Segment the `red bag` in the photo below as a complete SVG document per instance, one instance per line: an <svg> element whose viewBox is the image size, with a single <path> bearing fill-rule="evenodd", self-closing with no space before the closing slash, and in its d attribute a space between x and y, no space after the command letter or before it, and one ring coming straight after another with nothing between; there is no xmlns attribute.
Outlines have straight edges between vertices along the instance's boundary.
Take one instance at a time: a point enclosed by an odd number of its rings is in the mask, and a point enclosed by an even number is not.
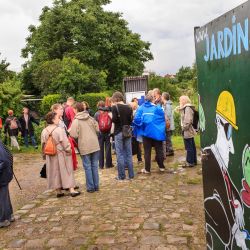
<svg viewBox="0 0 250 250"><path fill-rule="evenodd" d="M2 129L3 128L2 119L0 116L0 129Z"/></svg>
<svg viewBox="0 0 250 250"><path fill-rule="evenodd" d="M107 111L100 111L98 122L100 132L101 132L105 133L110 132L112 125L112 120Z"/></svg>

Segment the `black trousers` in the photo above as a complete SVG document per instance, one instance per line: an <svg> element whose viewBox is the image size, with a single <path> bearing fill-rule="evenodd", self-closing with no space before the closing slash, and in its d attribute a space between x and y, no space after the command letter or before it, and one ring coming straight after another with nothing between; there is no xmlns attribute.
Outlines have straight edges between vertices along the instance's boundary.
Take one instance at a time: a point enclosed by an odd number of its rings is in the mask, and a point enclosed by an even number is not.
<svg viewBox="0 0 250 250"><path fill-rule="evenodd" d="M99 166L100 168L104 168L104 162L107 169L108 168L112 167L112 156L111 151L110 134L108 133L102 133L100 132L98 137L99 141L100 148L99 159ZM106 163L105 161L106 158Z"/></svg>
<svg viewBox="0 0 250 250"><path fill-rule="evenodd" d="M10 198L9 192L8 185L6 186L0 187L0 222L5 222L3 221L8 220L10 221L11 217L12 213L13 215L13 210Z"/></svg>
<svg viewBox="0 0 250 250"><path fill-rule="evenodd" d="M152 147L155 147L156 155L156 160L159 167L165 169L164 162L163 145L162 141L157 141L151 138L145 137L143 137L144 156L145 162L145 167L146 171L150 172L151 168L151 155Z"/></svg>

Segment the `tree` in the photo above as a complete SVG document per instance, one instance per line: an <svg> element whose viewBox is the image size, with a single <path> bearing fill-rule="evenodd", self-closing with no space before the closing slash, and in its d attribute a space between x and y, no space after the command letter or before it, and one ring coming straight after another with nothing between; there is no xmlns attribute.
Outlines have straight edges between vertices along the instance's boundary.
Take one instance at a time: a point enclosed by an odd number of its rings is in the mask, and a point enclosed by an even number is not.
<svg viewBox="0 0 250 250"><path fill-rule="evenodd" d="M10 63L7 62L6 59L1 59L0 64L0 83L4 82L6 80L14 77L15 76L15 72L11 71L7 69L9 67ZM0 55L1 57L1 52Z"/></svg>
<svg viewBox="0 0 250 250"><path fill-rule="evenodd" d="M0 114L5 115L6 117L8 109L13 109L16 114L20 113L22 107L21 102L22 94L20 81L19 81L14 78L15 79L9 80L0 84Z"/></svg>
<svg viewBox="0 0 250 250"><path fill-rule="evenodd" d="M186 82L192 80L194 77L194 73L191 67L186 67L182 66L177 73L176 76L178 80L178 82Z"/></svg>
<svg viewBox="0 0 250 250"><path fill-rule="evenodd" d="M79 60L70 58L63 58L62 60L58 59L53 60L42 63L33 71L33 78L35 87L40 91L42 95L45 95L54 93L58 93L64 96L70 95L75 96L79 94L93 91L97 92L102 91L106 80L106 76L105 72L100 72L93 69L79 62Z"/></svg>
<svg viewBox="0 0 250 250"><path fill-rule="evenodd" d="M28 68L32 65L56 59L63 59L63 57L70 57L78 59L80 62L97 70L106 72L107 76L108 88L114 88L121 87L122 78L125 76L141 74L144 68L144 62L153 59L150 49L150 44L141 40L140 35L129 30L127 22L121 18L121 14L105 11L102 6L110 2L107 0L73 0L69 1L63 0L56 0L51 8L45 7L40 16L40 25L36 27L32 26L29 27L30 35L26 40L26 46L22 51L23 57L32 59L26 63Z"/></svg>

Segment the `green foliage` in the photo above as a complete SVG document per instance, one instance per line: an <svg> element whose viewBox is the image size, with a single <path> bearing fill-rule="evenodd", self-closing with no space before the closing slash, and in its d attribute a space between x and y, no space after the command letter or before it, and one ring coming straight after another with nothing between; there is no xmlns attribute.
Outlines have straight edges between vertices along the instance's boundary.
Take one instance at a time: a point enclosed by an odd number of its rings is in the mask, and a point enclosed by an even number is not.
<svg viewBox="0 0 250 250"><path fill-rule="evenodd" d="M78 94L93 91L98 92L102 90L105 85L106 80L106 76L105 72L100 72L89 67L84 64L80 63L79 60L65 57L62 60L58 59L41 63L33 72L33 79L35 88L39 90L43 96L44 95L55 93L59 93L66 97L67 95L74 96Z"/></svg>
<svg viewBox="0 0 250 250"><path fill-rule="evenodd" d="M149 89L159 88L162 92L168 92L170 95L172 100L178 100L178 99L181 94L181 92L177 85L173 84L172 84L170 79L152 74L151 74L149 78Z"/></svg>
<svg viewBox="0 0 250 250"><path fill-rule="evenodd" d="M140 35L129 30L127 22L122 18L120 13L115 13L108 11L104 11L102 5L109 3L107 0L73 0L69 1L55 1L51 8L45 7L40 17L40 24L37 26L29 26L30 35L26 40L26 45L22 52L23 57L32 59L27 63L27 67L32 68L45 62L57 59L61 60L65 57L75 58L85 65L100 72L105 72L107 75L108 88L112 89L121 87L122 77L132 75L140 75L144 68L144 62L153 59L150 49L150 44L141 40ZM32 83L35 84L34 78ZM96 91L95 88L91 91Z"/></svg>
<svg viewBox="0 0 250 250"><path fill-rule="evenodd" d="M91 109L91 110L96 111L97 109L97 105L98 101L102 100L105 101L105 98L109 96L107 93L103 92L104 93L92 93L80 95L77 98L77 100L81 102L84 101L86 101L89 105Z"/></svg>
<svg viewBox="0 0 250 250"><path fill-rule="evenodd" d="M2 59L0 62L0 83L4 83L3 82L11 79L15 76L15 72L11 71L7 69L10 64L10 63L7 62L6 59ZM1 52L0 55L1 57Z"/></svg>
<svg viewBox="0 0 250 250"><path fill-rule="evenodd" d="M46 126L46 122L45 121L41 121L38 127L35 123L34 128L34 132L37 143L39 146L41 143L41 135L42 131L45 127Z"/></svg>
<svg viewBox="0 0 250 250"><path fill-rule="evenodd" d="M180 113L179 112L175 112L174 115L174 122L175 126L174 135L181 135L182 132L180 118L181 120L180 115Z"/></svg>
<svg viewBox="0 0 250 250"><path fill-rule="evenodd" d="M52 94L50 95L44 96L41 103L41 107L40 110L43 115L49 112L52 105L56 103L61 103L63 102L62 97L60 94Z"/></svg>
<svg viewBox="0 0 250 250"><path fill-rule="evenodd" d="M22 96L21 85L19 81L15 79L13 79L4 82L0 84L0 114L4 116L6 116L9 109L12 109L15 113L15 115L19 115L21 112L22 107L21 100Z"/></svg>

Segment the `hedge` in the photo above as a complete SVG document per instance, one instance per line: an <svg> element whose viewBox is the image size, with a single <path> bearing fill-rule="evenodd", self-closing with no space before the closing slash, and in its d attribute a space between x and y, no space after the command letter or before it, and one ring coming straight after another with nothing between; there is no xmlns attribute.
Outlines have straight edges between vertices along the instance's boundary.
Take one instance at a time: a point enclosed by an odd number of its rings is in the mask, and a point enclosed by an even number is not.
<svg viewBox="0 0 250 250"><path fill-rule="evenodd" d="M109 95L108 93L104 92L100 93L92 93L79 95L77 98L77 101L81 101L79 102L85 101L89 104L90 108L92 111L96 111L97 109L97 103L101 100L105 101L106 97L110 96Z"/></svg>
<svg viewBox="0 0 250 250"><path fill-rule="evenodd" d="M43 97L41 104L40 110L43 115L44 115L49 112L52 105L59 102L60 103L65 102L65 100L62 100L62 96L59 94L49 94L51 95L47 95Z"/></svg>

